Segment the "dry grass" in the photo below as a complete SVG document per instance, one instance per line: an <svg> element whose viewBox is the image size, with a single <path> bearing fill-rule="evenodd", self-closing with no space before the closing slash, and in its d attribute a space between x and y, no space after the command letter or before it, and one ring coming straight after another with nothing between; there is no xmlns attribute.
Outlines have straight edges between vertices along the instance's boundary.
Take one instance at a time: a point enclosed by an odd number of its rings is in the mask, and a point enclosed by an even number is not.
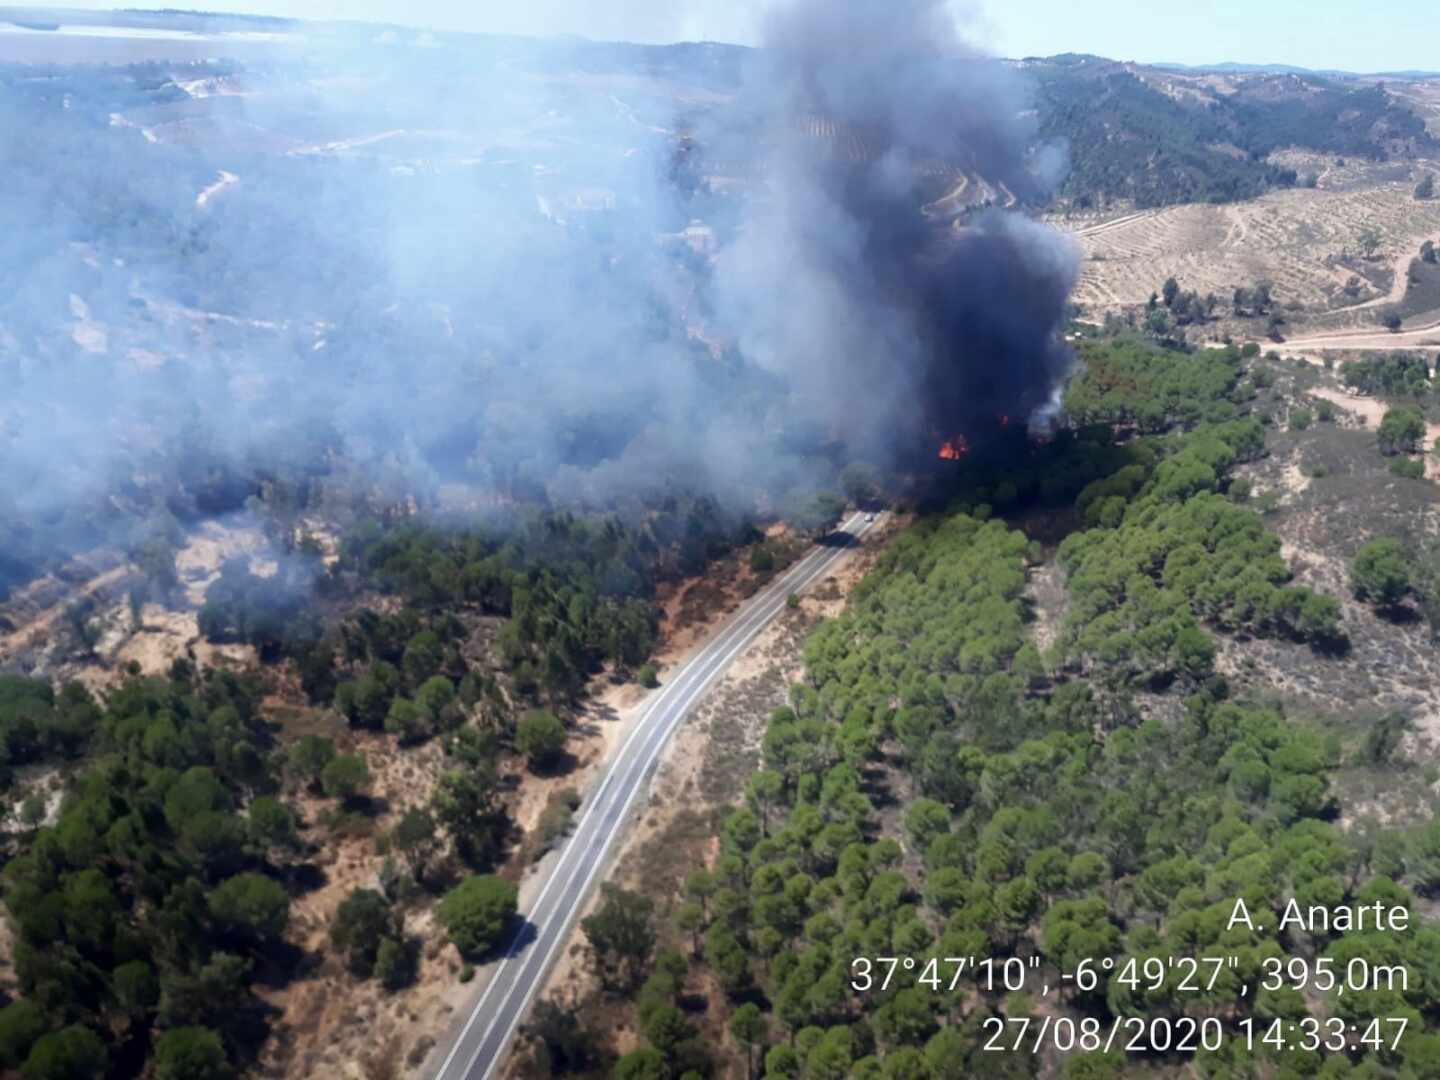
<svg viewBox="0 0 1440 1080"><path fill-rule="evenodd" d="M1440 238L1440 200L1419 203L1412 197L1415 178L1432 164L1404 168L1404 176L1386 180L1333 176L1323 178L1318 188L1275 191L1253 200L1225 205L1193 204L1128 214L1106 221L1056 221L1075 234L1085 258L1075 298L1093 314L1141 304L1169 277L1174 275L1184 288L1220 295L1227 308L1233 288L1270 280L1280 306L1300 305L1300 311L1285 311L1291 321L1326 329L1378 324L1378 307L1403 295L1404 270L1424 239ZM1382 240L1374 260L1360 258L1359 234L1373 226ZM1343 290L1352 274L1368 279L1359 297L1348 297Z"/></svg>
<svg viewBox="0 0 1440 1080"><path fill-rule="evenodd" d="M1255 485L1252 501L1266 513L1266 526L1279 536L1296 581L1339 598L1350 648L1341 658L1293 642L1217 636L1221 650L1217 665L1239 693L1282 701L1293 714L1310 717L1337 739L1348 762L1374 720L1393 710L1409 714L1416 727L1404 750L1410 764L1383 770L1349 764L1335 776L1347 828L1365 830L1381 823L1401 824L1426 813L1435 795L1435 755L1440 746L1440 660L1428 625L1416 612L1382 613L1352 598L1349 579L1350 562L1362 544L1379 536L1395 536L1416 549L1440 540L1440 489L1430 480L1406 480L1392 476L1372 433L1381 404L1343 391L1332 374L1314 366L1286 362L1266 365L1277 377L1260 408L1282 418L1289 406L1324 398L1340 405L1336 422L1270 434L1270 456L1240 470Z"/></svg>

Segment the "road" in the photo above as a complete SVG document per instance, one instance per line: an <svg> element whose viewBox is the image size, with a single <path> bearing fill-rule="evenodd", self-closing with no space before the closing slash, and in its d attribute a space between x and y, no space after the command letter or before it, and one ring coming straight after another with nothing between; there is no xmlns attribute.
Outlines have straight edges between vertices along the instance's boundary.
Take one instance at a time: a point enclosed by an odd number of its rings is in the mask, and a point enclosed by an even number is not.
<svg viewBox="0 0 1440 1080"><path fill-rule="evenodd" d="M533 906L436 1073L437 1080L487 1080L497 1068L514 1033L602 871L612 848L622 832L629 810L646 785L666 743L695 704L744 649L785 607L787 598L827 572L850 547L833 545L817 547L749 601L683 665L674 671L646 707L585 806L576 829L553 864ZM873 526L858 513L840 525L839 531L857 539Z"/></svg>

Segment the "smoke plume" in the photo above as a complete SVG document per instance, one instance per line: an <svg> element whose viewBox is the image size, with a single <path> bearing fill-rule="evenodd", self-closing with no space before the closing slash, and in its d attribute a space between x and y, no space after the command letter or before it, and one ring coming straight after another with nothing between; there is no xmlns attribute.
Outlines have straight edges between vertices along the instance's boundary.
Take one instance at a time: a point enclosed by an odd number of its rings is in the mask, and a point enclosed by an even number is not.
<svg viewBox="0 0 1440 1080"><path fill-rule="evenodd" d="M1017 213L989 207L958 218L943 196L985 189L997 201L1034 205L1059 178L1054 148L1036 147L1022 84L1000 63L980 56L962 44L941 0L911 0L882 4L797 0L772 14L759 79L749 90L761 101L766 188L738 242L720 257L720 287L731 306L747 355L783 374L873 455L935 451L935 433L960 433L1001 416L1026 418L1048 400L1069 359L1056 334L1077 269L1078 255L1064 238Z"/></svg>
<svg viewBox="0 0 1440 1080"><path fill-rule="evenodd" d="M1077 261L1060 239L1023 216L1058 176L1055 152L1035 146L1022 84L1002 65L965 48L938 0L795 0L770 13L759 51L707 44L666 48L317 27L245 67L157 62L133 68L0 68L0 357L8 376L0 411L0 584L52 553L234 508L278 477L316 503L461 493L466 506L524 501L615 506L675 487L706 491L737 507L771 504L830 483L847 459L892 466L987 417L1024 415L1048 399L1067 362L1054 337Z"/></svg>

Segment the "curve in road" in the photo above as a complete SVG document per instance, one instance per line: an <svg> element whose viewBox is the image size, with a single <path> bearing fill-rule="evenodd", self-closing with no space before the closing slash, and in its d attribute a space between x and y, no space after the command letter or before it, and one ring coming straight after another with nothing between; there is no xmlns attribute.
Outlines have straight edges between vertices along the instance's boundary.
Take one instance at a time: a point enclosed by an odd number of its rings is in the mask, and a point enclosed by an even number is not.
<svg viewBox="0 0 1440 1080"><path fill-rule="evenodd" d="M437 1080L487 1080L499 1064L515 1030L603 868L629 810L651 774L666 743L691 708L737 656L784 607L789 595L805 588L851 548L849 544L818 547L745 604L726 625L671 677L648 705L591 796L575 830L550 871L533 906L436 1073ZM853 542L872 527L863 514L855 514L838 529Z"/></svg>

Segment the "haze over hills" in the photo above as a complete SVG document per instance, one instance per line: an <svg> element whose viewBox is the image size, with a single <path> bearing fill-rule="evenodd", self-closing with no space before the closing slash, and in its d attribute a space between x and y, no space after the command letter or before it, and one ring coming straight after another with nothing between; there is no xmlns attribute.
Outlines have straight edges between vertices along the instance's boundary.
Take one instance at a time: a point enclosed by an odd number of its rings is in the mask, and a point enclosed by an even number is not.
<svg viewBox="0 0 1440 1080"><path fill-rule="evenodd" d="M140 387L203 367L246 394L213 399L219 430L264 432L249 445L216 449L224 459L290 443L282 418L334 421L333 404L296 391L292 358L374 372L373 341L432 341L462 369L476 349L509 351L517 340L555 339L564 317L607 296L571 275L576 294L518 273L503 254L529 246L546 275L608 251L611 296L643 296L654 321L614 315L635 305L608 301L588 326L610 326L628 352L652 350L657 333L677 344L702 383L715 375L703 358L745 343L735 319L749 301L727 293L707 261L734 244L778 165L745 84L757 68L756 50L716 44L653 46L440 34L394 28L168 12L82 13L5 8L13 33L0 34L0 54L33 58L5 69L12 221L44 222L43 229L11 230L5 269L17 272L27 251L43 250L52 273L14 277L3 322L11 347L118 359L103 371L116 384L97 394L88 463L29 488L66 507L95 475L133 454L141 431L165 431L167 411ZM1064 56L968 66L1003 91L1005 155L976 156L969 136L928 147L922 116L896 117L916 147L906 194L934 228L962 237L992 209L1104 216L1181 203L1222 203L1312 183L1324 186L1341 157L1404 175L1437 149L1429 84L1365 84L1304 74L1186 74L1089 57ZM786 498L827 462L829 433L849 418L847 380L817 382L777 360L728 375L738 410L774 375L810 386L767 422L779 440L765 467L744 459L711 390L616 386L550 407L567 420L533 440L517 440L504 415L536 392L533 378L506 390L515 368L490 369L493 451L476 456L469 411L400 376L422 420L414 433L378 432L375 397L344 401L340 429L356 451L447 483L495 485L508 492L538 485L569 498L605 498L667 459L728 493L734 477L766 478L769 500ZM888 148L861 113L851 122L798 108L790 121L805 152L865 170ZM887 458L901 425L874 413L849 435L856 454ZM112 60L135 53L152 58L133 66L45 66L50 47ZM600 434L637 405L648 418L626 449ZM22 569L44 542L17 536L5 558ZM106 533L82 513L65 512L88 543ZM498 326L480 296L527 315ZM922 424L922 445L939 429L971 422L952 415ZM47 447L19 466L19 476L56 459ZM241 59L190 59L196 50L241 50ZM689 437L699 402L713 419ZM1029 411L997 400L981 412ZM91 29L160 36L90 37ZM683 444L667 440L676 423L688 432ZM555 356L584 348L556 341Z"/></svg>
<svg viewBox="0 0 1440 1080"><path fill-rule="evenodd" d="M1002 61L969 48L943 0L790 0L769 23L764 47L542 39L189 12L0 8L0 1076L37 1080L330 1080L334 1077L855 1080L1283 1078L1422 1080L1440 1063L1440 451L1440 80L1231 64L1182 69L1073 53ZM1381 903L1413 920L1403 935L1226 925L1239 895L1265 914L1292 900L1332 911ZM1038 1015L1083 1037L998 1053L996 1041ZM1163 957L1221 958L1204 991L1174 986ZM1025 993L971 976L985 958L1026 975ZM1295 1034L1341 1019L1343 1048L1318 1052ZM1135 1043L1123 1054L1086 1054L1106 1029ZM1358 983L1331 995L1310 974L1345 969ZM898 984L870 977L892 956Z"/></svg>
<svg viewBox="0 0 1440 1080"><path fill-rule="evenodd" d="M1322 77L1367 79L1376 78L1398 78L1429 79L1440 78L1440 71L1418 69L1414 70L1365 72L1338 69L1312 68L1281 64L1226 62L1206 64L1184 64L1169 62L1151 62L1149 66L1167 70L1186 71L1200 73L1275 74L1313 75Z"/></svg>

